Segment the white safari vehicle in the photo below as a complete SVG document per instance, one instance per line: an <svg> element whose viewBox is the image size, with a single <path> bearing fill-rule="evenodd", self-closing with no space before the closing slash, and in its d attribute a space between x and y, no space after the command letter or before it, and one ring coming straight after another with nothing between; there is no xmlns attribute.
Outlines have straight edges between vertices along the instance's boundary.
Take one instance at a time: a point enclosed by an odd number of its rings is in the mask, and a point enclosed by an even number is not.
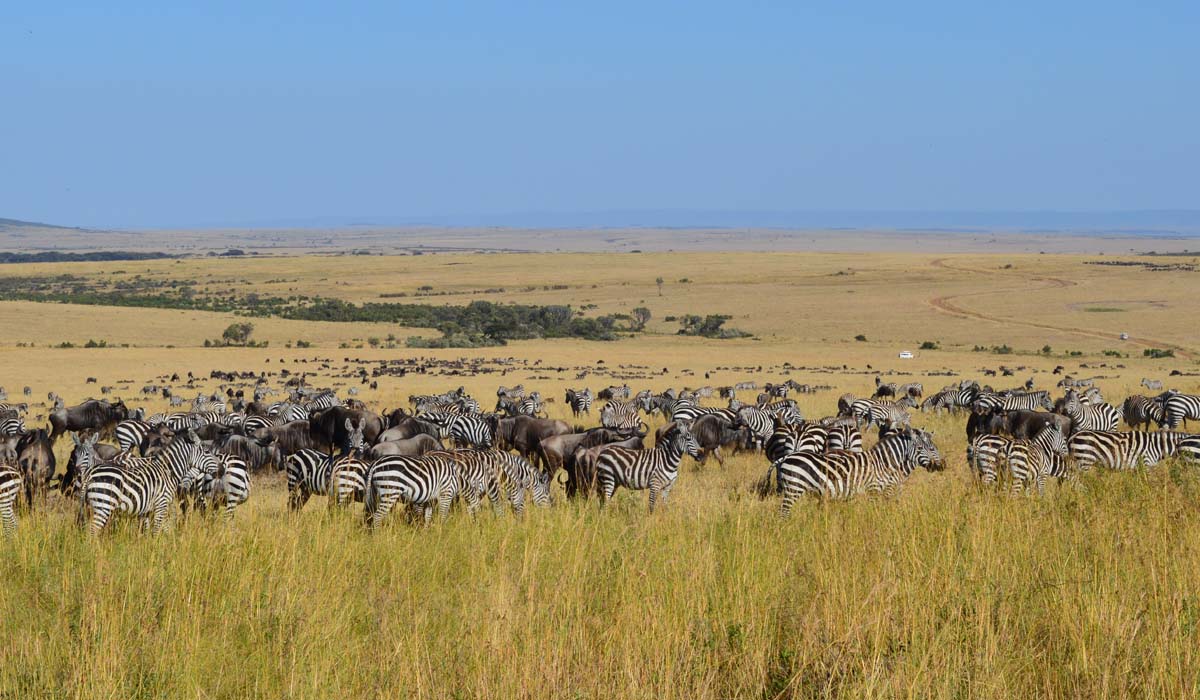
<svg viewBox="0 0 1200 700"><path fill-rule="evenodd" d="M910 351L902 351L898 354L899 359L914 359L914 354Z"/></svg>

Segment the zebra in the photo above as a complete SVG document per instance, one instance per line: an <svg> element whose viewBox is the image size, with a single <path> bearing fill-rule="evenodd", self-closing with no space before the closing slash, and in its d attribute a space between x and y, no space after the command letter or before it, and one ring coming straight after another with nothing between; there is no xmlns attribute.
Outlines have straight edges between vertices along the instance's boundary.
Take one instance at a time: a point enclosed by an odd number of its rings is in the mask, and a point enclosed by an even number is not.
<svg viewBox="0 0 1200 700"><path fill-rule="evenodd" d="M493 444L495 432L494 420L490 417L482 415L437 412L421 414L419 418L435 424L439 427L440 438L452 438L458 445L480 448L488 448Z"/></svg>
<svg viewBox="0 0 1200 700"><path fill-rule="evenodd" d="M526 492L530 493L535 504L542 507L550 505L550 476L547 472L534 468L525 458L499 450L464 450L466 451L426 453L442 455L458 464L463 494L467 498L470 511L474 511L481 497L486 493L494 508L498 508L499 488L504 488L508 501L516 514L521 515L524 511Z"/></svg>
<svg viewBox="0 0 1200 700"><path fill-rule="evenodd" d="M518 400L525 397L525 390L522 384L519 384L511 388L500 385L496 391L498 397L506 397L510 399Z"/></svg>
<svg viewBox="0 0 1200 700"><path fill-rule="evenodd" d="M1142 378L1140 385L1151 391L1162 391L1163 387L1163 382L1160 380L1152 380L1148 378Z"/></svg>
<svg viewBox="0 0 1200 700"><path fill-rule="evenodd" d="M226 517L231 518L236 508L247 501L250 495L250 481L248 465L244 459L230 454L217 454L215 463L200 475L193 487L193 490L203 508L211 507L215 510L222 507Z"/></svg>
<svg viewBox="0 0 1200 700"><path fill-rule="evenodd" d="M797 424L803 421L803 417L795 401L788 399L759 406L758 408L770 414L781 418L791 424Z"/></svg>
<svg viewBox="0 0 1200 700"><path fill-rule="evenodd" d="M1014 411L1019 410L1032 411L1040 409L1050 410L1053 406L1048 391L1039 391L1007 394L998 394L992 393L982 394L972 403L971 408L979 413L986 413L998 411Z"/></svg>
<svg viewBox="0 0 1200 700"><path fill-rule="evenodd" d="M1013 441L1007 437L991 434L979 434L972 439L967 448L967 463L981 484L987 485L996 484L1001 464L1006 460L1009 449Z"/></svg>
<svg viewBox="0 0 1200 700"><path fill-rule="evenodd" d="M117 424L115 431L116 442L122 451L130 451L136 448L144 455L147 444L147 437L153 432L161 430L169 430L169 426L164 423L153 424L144 420L126 420Z"/></svg>
<svg viewBox="0 0 1200 700"><path fill-rule="evenodd" d="M1070 437L1069 449L1080 470L1086 471L1096 464L1116 470L1134 469L1140 465L1153 466L1163 459L1173 456L1179 452L1181 443L1192 436L1184 433L1165 431L1148 432L1144 431L1114 432L1096 431L1078 431Z"/></svg>
<svg viewBox="0 0 1200 700"><path fill-rule="evenodd" d="M306 403L305 406L309 412L318 411L340 405L340 402L333 391L324 391Z"/></svg>
<svg viewBox="0 0 1200 700"><path fill-rule="evenodd" d="M282 425L299 420L307 420L309 417L309 412L307 408L299 404L287 402L280 402L271 406L268 410L268 415L272 417L275 425Z"/></svg>
<svg viewBox="0 0 1200 700"><path fill-rule="evenodd" d="M1071 429L1072 434L1079 431L1101 431L1108 432L1115 431L1121 419L1119 411L1109 404L1083 405L1080 401L1077 393L1072 389L1067 391L1062 408L1064 414L1071 418L1072 422Z"/></svg>
<svg viewBox="0 0 1200 700"><path fill-rule="evenodd" d="M95 465L91 470L83 487L83 505L92 511L90 531L93 535L99 534L116 511L139 517L151 517L152 532L161 531L171 504L180 493L188 491L193 481L215 461L215 457L202 449L199 438L189 430L151 458L137 458L123 454L117 461Z"/></svg>
<svg viewBox="0 0 1200 700"><path fill-rule="evenodd" d="M450 507L461 486L459 471L455 462L437 454L427 454L421 457L399 456L385 456L375 461L368 469L364 497L364 517L366 525L372 529L378 527L397 502L403 501L406 505L423 508L425 524L431 523L434 502L438 507L440 520L444 521L448 516Z"/></svg>
<svg viewBox="0 0 1200 700"><path fill-rule="evenodd" d="M581 391L567 388L565 399L571 409L574 416L577 417L582 414L586 414L590 415L590 409L593 402L593 396L590 388L585 388Z"/></svg>
<svg viewBox="0 0 1200 700"><path fill-rule="evenodd" d="M1122 405L1122 413L1126 424L1132 428L1137 429L1142 426L1148 426L1152 423L1162 426L1166 420L1163 403L1157 399L1139 395L1134 395L1127 398Z"/></svg>
<svg viewBox="0 0 1200 700"><path fill-rule="evenodd" d="M602 505L606 504L620 485L631 490L649 490L649 509L652 514L658 503L666 503L670 491L677 477L682 457L685 453L698 460L700 453L699 444L685 425L679 425L652 450L637 450L616 446L610 447L601 452L597 460L596 471Z"/></svg>
<svg viewBox="0 0 1200 700"><path fill-rule="evenodd" d="M866 425L895 426L909 425L910 419L907 409L915 406L915 400L909 396L893 402L883 402L870 399L860 399L853 402L850 407L857 427L861 428L862 419L866 419Z"/></svg>
<svg viewBox="0 0 1200 700"><path fill-rule="evenodd" d="M737 418L736 410L731 408L724 408L704 407L693 404L686 404L680 405L678 403L671 411L671 422L680 423L689 423L702 416L713 414L720 415L732 424ZM733 403L737 400L731 400L731 405L741 405Z"/></svg>
<svg viewBox="0 0 1200 700"><path fill-rule="evenodd" d="M275 424L270 417L254 415L245 417L242 423L242 433L251 436L256 434L260 430L270 427Z"/></svg>
<svg viewBox="0 0 1200 700"><path fill-rule="evenodd" d="M1164 395L1165 427L1171 430L1175 430L1181 425L1186 428L1187 420L1200 420L1200 396L1179 393L1171 391Z"/></svg>
<svg viewBox="0 0 1200 700"><path fill-rule="evenodd" d="M344 506L353 501L363 500L368 466L362 459L364 445L363 428L366 420L360 420L357 426L347 417L348 447L347 453L337 458L312 449L302 449L288 456L285 461L289 498L289 508L294 511L302 508L313 494L331 496L330 505Z"/></svg>
<svg viewBox="0 0 1200 700"><path fill-rule="evenodd" d="M863 436L859 429L849 424L839 424L827 428L826 451L863 452Z"/></svg>
<svg viewBox="0 0 1200 700"><path fill-rule="evenodd" d="M749 406L743 406L737 411L735 420L731 423L735 429L745 425L750 431L752 440L756 447L761 448L765 442L775 429L775 421L773 415L760 408Z"/></svg>
<svg viewBox="0 0 1200 700"><path fill-rule="evenodd" d="M520 400L516 406L516 415L525 415L535 417L544 410L544 405L539 392L533 391L525 398Z"/></svg>
<svg viewBox="0 0 1200 700"><path fill-rule="evenodd" d="M615 400L611 400L602 408L600 416L602 426L608 428L622 432L633 432L645 429L645 424L640 420L638 407L635 403Z"/></svg>
<svg viewBox="0 0 1200 700"><path fill-rule="evenodd" d="M1063 479L1066 475L1064 457L1069 450L1064 436L1056 425L1047 425L1031 440L1014 440L1009 443L1005 457L1009 471L1013 492L1017 493L1032 481L1035 485L1039 495L1043 492L1046 479L1051 475Z"/></svg>
<svg viewBox="0 0 1200 700"><path fill-rule="evenodd" d="M194 430L204 426L200 414L179 412L164 414L154 414L144 420L152 426L164 424L174 432L181 432L190 429Z"/></svg>
<svg viewBox="0 0 1200 700"><path fill-rule="evenodd" d="M788 516L794 503L801 495L808 493L824 498L846 499L866 492L897 490L918 465L932 472L943 468L941 456L933 442L931 433L906 427L883 439L869 451L861 453L836 452L831 454L794 453L771 465L783 490L781 516Z"/></svg>
<svg viewBox="0 0 1200 700"><path fill-rule="evenodd" d="M20 470L14 465L6 463L0 463L0 522L2 522L5 536L14 536L17 528L16 502L23 489L23 478Z"/></svg>
<svg viewBox="0 0 1200 700"><path fill-rule="evenodd" d="M910 396L915 399L922 398L924 389L921 382L910 382L901 385L897 388L896 392L898 396Z"/></svg>
<svg viewBox="0 0 1200 700"><path fill-rule="evenodd" d="M10 438L22 436L26 433L26 428L22 419L18 417L9 417L0 419L0 438Z"/></svg>

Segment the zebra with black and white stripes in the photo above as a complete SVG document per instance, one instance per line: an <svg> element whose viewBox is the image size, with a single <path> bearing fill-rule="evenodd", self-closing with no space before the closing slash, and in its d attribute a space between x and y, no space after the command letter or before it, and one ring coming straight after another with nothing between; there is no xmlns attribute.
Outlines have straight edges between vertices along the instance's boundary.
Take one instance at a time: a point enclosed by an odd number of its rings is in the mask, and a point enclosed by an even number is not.
<svg viewBox="0 0 1200 700"><path fill-rule="evenodd" d="M492 416L477 414L434 412L419 415L418 418L434 424L438 426L440 437L453 439L460 446L485 449L491 447L494 441L495 429L495 421Z"/></svg>
<svg viewBox="0 0 1200 700"><path fill-rule="evenodd" d="M1128 396L1122 405L1122 412L1125 423L1132 428L1138 429L1144 426L1148 427L1152 424L1162 426L1166 421L1165 409L1162 402L1155 398L1139 395Z"/></svg>
<svg viewBox="0 0 1200 700"><path fill-rule="evenodd" d="M680 424L669 432L653 450L638 450L618 446L608 447L600 453L596 466L597 481L602 505L609 501L618 487L624 487L631 490L649 490L649 509L652 513L659 503L666 503L669 493L677 478L680 464L685 453L698 460L700 453L699 444L686 425Z"/></svg>
<svg viewBox="0 0 1200 700"><path fill-rule="evenodd" d="M1144 466L1154 466L1159 462L1179 453L1181 444L1188 438L1193 437L1185 433L1166 431L1136 431L1122 432L1100 431L1078 431L1072 435L1069 441L1069 450L1079 469L1085 471L1097 465L1116 470L1126 470Z"/></svg>
<svg viewBox="0 0 1200 700"><path fill-rule="evenodd" d="M516 415L526 415L534 418L544 411L544 404L539 391L533 391L526 397L517 402L515 410Z"/></svg>
<svg viewBox="0 0 1200 700"><path fill-rule="evenodd" d="M1188 420L1200 420L1200 396L1180 393L1172 391L1162 395L1165 417L1165 427L1170 430L1175 430L1182 426L1186 428Z"/></svg>
<svg viewBox="0 0 1200 700"><path fill-rule="evenodd" d="M1012 442L1010 438L993 434L978 434L968 443L967 454L967 461L970 468L981 484L991 485L996 483Z"/></svg>
<svg viewBox="0 0 1200 700"><path fill-rule="evenodd" d="M893 402L880 401L869 399L859 399L852 402L850 406L851 415L855 418L856 427L861 429L864 419L867 426L876 425L883 427L897 427L910 424L911 419L907 409L915 407L915 401L910 397L905 397Z"/></svg>
<svg viewBox="0 0 1200 700"><path fill-rule="evenodd" d="M1028 392L1004 394L988 393L980 394L970 407L978 413L988 413L998 411L1015 411L1019 410L1032 411L1040 409L1050 410L1053 406L1049 393L1045 391L1037 391L1035 392Z"/></svg>
<svg viewBox="0 0 1200 700"><path fill-rule="evenodd" d="M16 502L25 487L21 471L17 466L6 463L0 463L0 522L2 522L4 536L10 536L15 535L18 523L16 513Z"/></svg>
<svg viewBox="0 0 1200 700"><path fill-rule="evenodd" d="M771 465L784 492L780 515L786 517L800 495L809 494L823 498L844 499L868 492L897 490L918 465L934 472L942 468L941 456L933 442L931 433L911 428L904 428L885 438L868 451L860 453L838 452L823 454L801 452L788 456Z"/></svg>
<svg viewBox="0 0 1200 700"><path fill-rule="evenodd" d="M126 420L117 424L115 431L116 442L122 451L130 451L136 449L144 456L148 445L148 436L152 433L158 432L160 436L165 437L173 433L165 422L154 424L146 420Z"/></svg>
<svg viewBox="0 0 1200 700"><path fill-rule="evenodd" d="M1071 432L1088 431L1097 431L1108 432L1115 431L1119 424L1121 418L1120 413L1116 408L1106 403L1102 403L1091 405L1085 405L1080 402L1078 394L1073 390L1067 390L1062 407L1063 413L1072 419Z"/></svg>
<svg viewBox="0 0 1200 700"><path fill-rule="evenodd" d="M430 452L451 459L458 465L461 489L460 494L468 501L468 510L473 513L485 494L499 513L499 490L503 489L514 512L519 515L523 513L527 493L531 495L535 504L542 507L550 505L549 474L532 466L528 461L518 455L498 450L462 450L451 452Z"/></svg>
<svg viewBox="0 0 1200 700"><path fill-rule="evenodd" d="M366 421L362 420L356 425L347 417L348 452L338 457L310 449L302 449L288 456L285 461L289 497L288 501L290 510L300 510L312 495L330 496L330 506L344 506L353 501L363 501L368 464L362 458L364 446L363 428Z"/></svg>
<svg viewBox="0 0 1200 700"><path fill-rule="evenodd" d="M385 456L372 463L367 473L364 500L364 517L366 525L373 529L379 526L396 504L401 502L412 507L418 507L423 510L425 524L431 523L434 503L438 508L440 518L443 522L448 516L450 508L461 487L461 482L457 465L453 460L439 454L429 453L420 457L400 456Z"/></svg>
<svg viewBox="0 0 1200 700"><path fill-rule="evenodd" d="M735 429L743 426L749 429L755 448L761 448L776 428L775 416L760 408L753 406L743 406L737 411L735 419L732 424Z"/></svg>
<svg viewBox="0 0 1200 700"><path fill-rule="evenodd" d="M1039 495L1043 493L1046 479L1054 475L1060 479L1066 476L1066 465L1064 457L1068 454L1068 446L1065 437L1056 425L1047 425L1031 440L1014 440L1009 443L1005 458L1010 475L1012 492L1017 493L1033 482Z"/></svg>
<svg viewBox="0 0 1200 700"><path fill-rule="evenodd" d="M0 438L7 438L20 437L26 433L26 428L22 418L16 417L0 418Z"/></svg>
<svg viewBox="0 0 1200 700"><path fill-rule="evenodd" d="M94 465L84 483L82 493L83 505L92 512L90 531L93 535L100 533L114 513L122 513L137 517L150 517L153 533L162 529L171 505L179 495L190 489L192 482L211 466L216 458L203 449L197 436L189 431L177 437L163 450L148 458L133 457L124 452L116 461Z"/></svg>
<svg viewBox="0 0 1200 700"><path fill-rule="evenodd" d="M611 429L626 433L638 431L646 425L640 420L639 408L636 403L628 401L611 400L601 409L600 418L602 426Z"/></svg>
<svg viewBox="0 0 1200 700"><path fill-rule="evenodd" d="M574 416L577 417L582 414L586 414L590 415L590 411L594 398L590 388L585 388L581 391L568 388L566 392L565 400L570 407Z"/></svg>
<svg viewBox="0 0 1200 700"><path fill-rule="evenodd" d="M827 432L826 443L826 451L863 452L863 436L859 429L849 424L838 424L825 428Z"/></svg>
<svg viewBox="0 0 1200 700"><path fill-rule="evenodd" d="M221 510L226 518L232 518L236 508L248 501L250 494L250 482L249 469L245 460L237 456L223 453L215 455L215 462L198 477L193 488L197 501L203 509Z"/></svg>
<svg viewBox="0 0 1200 700"><path fill-rule="evenodd" d="M775 402L757 407L761 410L790 424L800 424L803 420L803 416L798 406L794 400L788 399Z"/></svg>

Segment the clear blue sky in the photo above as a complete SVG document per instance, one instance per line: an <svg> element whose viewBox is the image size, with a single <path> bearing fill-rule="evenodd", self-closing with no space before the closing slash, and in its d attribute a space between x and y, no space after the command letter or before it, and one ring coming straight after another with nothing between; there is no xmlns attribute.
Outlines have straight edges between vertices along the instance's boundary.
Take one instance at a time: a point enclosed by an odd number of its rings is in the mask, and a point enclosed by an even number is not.
<svg viewBox="0 0 1200 700"><path fill-rule="evenodd" d="M193 3L12 0L0 6L0 216L90 226L188 225L318 217L463 215L536 211L679 210L1099 210L1200 208L1200 2L793 2L417 3L197 2Z"/></svg>

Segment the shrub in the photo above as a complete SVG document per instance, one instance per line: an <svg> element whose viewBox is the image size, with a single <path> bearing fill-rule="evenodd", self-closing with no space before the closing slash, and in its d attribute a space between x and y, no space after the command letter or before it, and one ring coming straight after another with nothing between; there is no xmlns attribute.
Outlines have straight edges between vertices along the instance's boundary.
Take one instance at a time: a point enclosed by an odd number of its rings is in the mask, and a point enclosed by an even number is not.
<svg viewBox="0 0 1200 700"><path fill-rule="evenodd" d="M860 334L855 336L854 340L861 342L867 342L867 338L864 334Z"/></svg>
<svg viewBox="0 0 1200 700"><path fill-rule="evenodd" d="M923 341L919 347L920 350L938 350L939 348L937 341Z"/></svg>
<svg viewBox="0 0 1200 700"><path fill-rule="evenodd" d="M1175 358L1174 351L1170 349L1146 348L1143 352L1144 356L1154 359Z"/></svg>

